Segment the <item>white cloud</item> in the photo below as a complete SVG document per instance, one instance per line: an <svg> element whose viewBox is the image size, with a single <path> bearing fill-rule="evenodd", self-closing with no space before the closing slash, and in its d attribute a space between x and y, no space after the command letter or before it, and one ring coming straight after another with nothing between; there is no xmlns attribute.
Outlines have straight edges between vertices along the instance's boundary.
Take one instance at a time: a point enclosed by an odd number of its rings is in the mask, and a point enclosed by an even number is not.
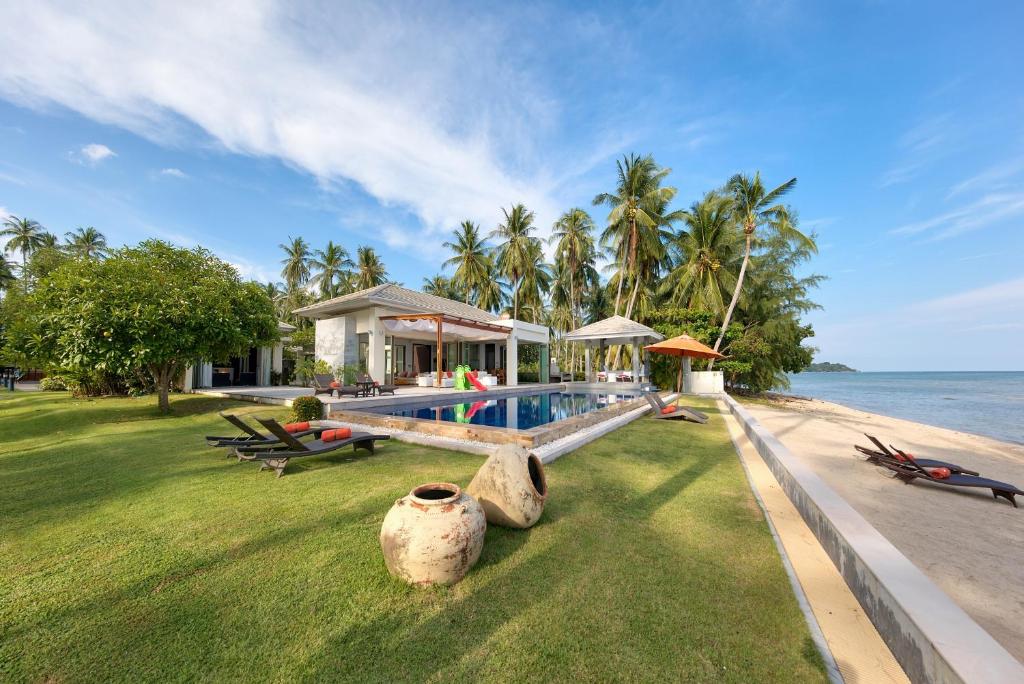
<svg viewBox="0 0 1024 684"><path fill-rule="evenodd" d="M557 211L545 170L536 159L537 140L552 130L560 109L524 68L516 69L511 54L522 49L506 20L461 14L458 23L434 10L412 6L400 12L358 3L344 9L331 4L305 14L291 5L254 4L183 6L124 3L119 7L79 6L72 12L45 2L4 4L0 10L0 41L6 49L0 64L0 94L24 105L42 107L55 102L101 122L120 126L163 144L180 145L197 129L225 149L240 154L274 157L317 178L326 187L341 180L353 181L383 204L413 211L430 230L446 230L468 217L490 225L499 208L521 200L537 212L539 226L546 231Z"/></svg>
<svg viewBox="0 0 1024 684"><path fill-rule="evenodd" d="M952 312L958 315L974 315L989 312L1007 314L1024 309L1024 277L985 286L959 293L928 300L915 305L912 309L925 313L947 313Z"/></svg>
<svg viewBox="0 0 1024 684"><path fill-rule="evenodd" d="M20 178L6 173L0 172L0 182L5 182L21 186L27 186L26 182Z"/></svg>
<svg viewBox="0 0 1024 684"><path fill-rule="evenodd" d="M929 166L948 154L955 129L949 114L942 114L924 120L907 130L897 141L897 146L902 152L900 161L882 174L879 184L882 188L905 183L914 179Z"/></svg>
<svg viewBox="0 0 1024 684"><path fill-rule="evenodd" d="M115 152L105 145L97 143L92 143L82 146L79 150L69 153L69 158L79 163L91 165L95 165L109 158L117 156Z"/></svg>
<svg viewBox="0 0 1024 684"><path fill-rule="evenodd" d="M949 211L924 220L902 225L890 231L891 234L915 235L933 231L933 239L941 240L986 227L996 222L1024 214L1024 190L1014 192L990 193L971 203L954 210Z"/></svg>
<svg viewBox="0 0 1024 684"><path fill-rule="evenodd" d="M954 185L950 190L947 196L947 200L966 191L978 189L985 189L990 190L1003 188L1006 180L1024 171L1024 156L991 167Z"/></svg>
<svg viewBox="0 0 1024 684"><path fill-rule="evenodd" d="M188 177L188 175L180 169L171 167L172 168L165 168L160 171L160 175L164 176L168 176L181 179L184 179Z"/></svg>

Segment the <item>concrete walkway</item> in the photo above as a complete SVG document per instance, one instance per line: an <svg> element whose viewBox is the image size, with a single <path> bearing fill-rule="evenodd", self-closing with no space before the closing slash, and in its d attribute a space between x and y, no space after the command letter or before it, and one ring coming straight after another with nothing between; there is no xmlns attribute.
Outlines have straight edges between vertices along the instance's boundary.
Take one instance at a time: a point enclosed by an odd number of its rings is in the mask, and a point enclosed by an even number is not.
<svg viewBox="0 0 1024 684"><path fill-rule="evenodd" d="M792 570L843 680L847 682L905 682L909 680L851 592L832 562L727 408L719 402L730 436L735 444L752 486L766 513Z"/></svg>

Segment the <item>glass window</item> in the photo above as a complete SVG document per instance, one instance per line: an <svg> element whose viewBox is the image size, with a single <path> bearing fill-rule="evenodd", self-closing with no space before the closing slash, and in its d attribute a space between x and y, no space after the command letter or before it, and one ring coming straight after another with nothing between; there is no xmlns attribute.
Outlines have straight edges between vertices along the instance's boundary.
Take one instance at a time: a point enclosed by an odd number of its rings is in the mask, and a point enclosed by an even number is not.
<svg viewBox="0 0 1024 684"><path fill-rule="evenodd" d="M368 365L369 345L369 333L360 333L357 335L358 341L358 363L359 371L363 373L367 372Z"/></svg>

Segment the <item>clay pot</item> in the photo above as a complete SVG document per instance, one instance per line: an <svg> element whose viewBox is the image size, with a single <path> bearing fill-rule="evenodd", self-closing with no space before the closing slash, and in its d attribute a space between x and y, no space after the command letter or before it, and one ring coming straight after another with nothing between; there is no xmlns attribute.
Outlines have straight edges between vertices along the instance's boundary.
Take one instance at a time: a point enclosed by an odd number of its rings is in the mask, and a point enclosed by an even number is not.
<svg viewBox="0 0 1024 684"><path fill-rule="evenodd" d="M488 523L511 528L529 528L541 517L547 495L547 486L542 463L539 458L518 445L502 445L490 456L477 473L466 490L483 508Z"/></svg>
<svg viewBox="0 0 1024 684"><path fill-rule="evenodd" d="M486 527L484 512L479 504L456 485L448 483L431 483L416 487L406 496L398 500L386 515L381 529L380 540L387 567L392 575L412 584L427 586L436 584L449 585L460 581L479 558L482 549Z"/></svg>

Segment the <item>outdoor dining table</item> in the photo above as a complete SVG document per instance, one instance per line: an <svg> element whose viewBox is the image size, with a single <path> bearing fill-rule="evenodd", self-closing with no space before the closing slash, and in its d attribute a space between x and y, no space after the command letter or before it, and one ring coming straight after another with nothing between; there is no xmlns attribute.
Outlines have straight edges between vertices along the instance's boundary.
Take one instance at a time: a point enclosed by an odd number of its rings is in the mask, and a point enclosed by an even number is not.
<svg viewBox="0 0 1024 684"><path fill-rule="evenodd" d="M364 396L368 397L373 396L375 389L375 383L371 380L366 380L364 381L356 381L355 385L356 384L359 389L359 392Z"/></svg>

